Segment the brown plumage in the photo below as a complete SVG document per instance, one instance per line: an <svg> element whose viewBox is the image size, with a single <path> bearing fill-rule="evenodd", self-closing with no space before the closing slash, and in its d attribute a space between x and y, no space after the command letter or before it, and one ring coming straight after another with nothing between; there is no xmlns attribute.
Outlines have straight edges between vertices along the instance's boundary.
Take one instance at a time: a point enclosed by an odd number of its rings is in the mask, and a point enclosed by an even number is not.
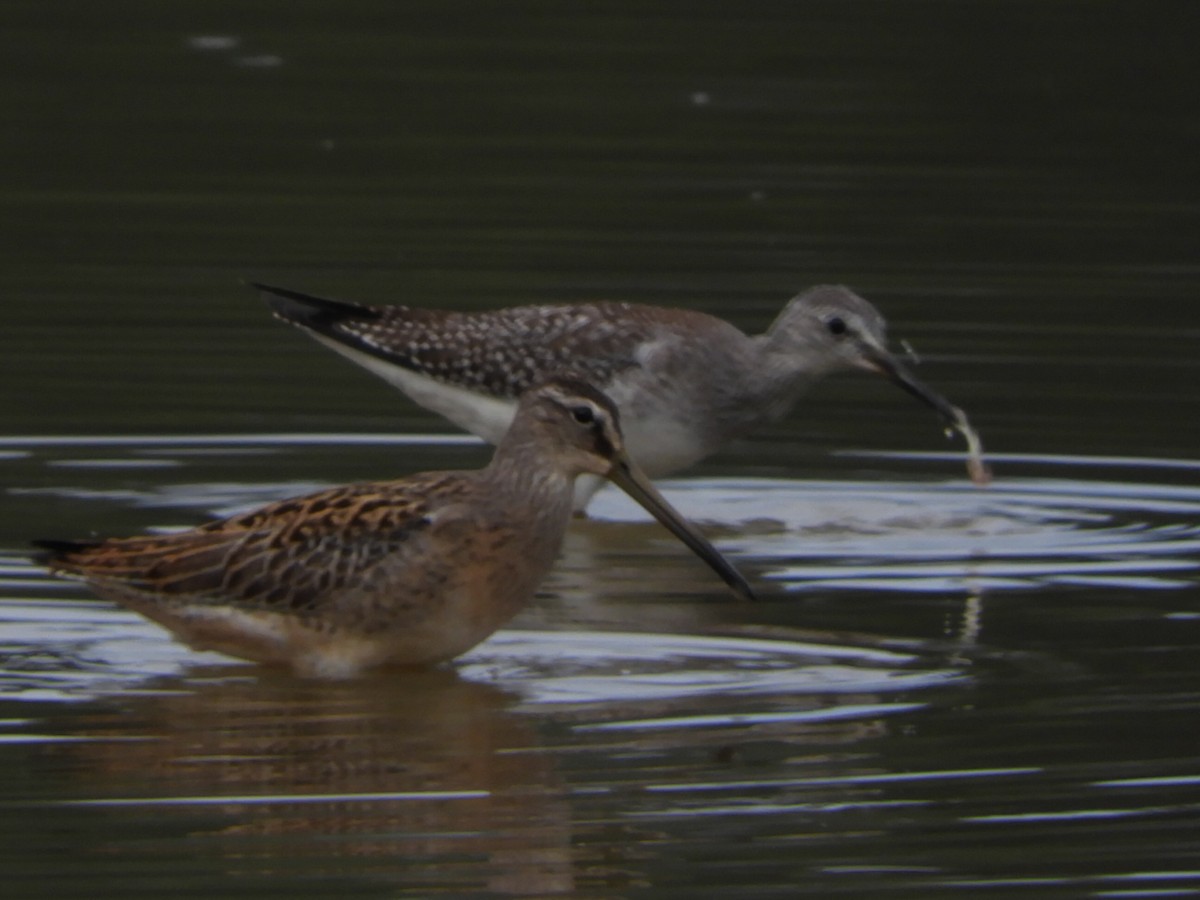
<svg viewBox="0 0 1200 900"><path fill-rule="evenodd" d="M571 512L573 482L583 472L611 478L669 527L744 597L750 591L736 571L668 505L625 456L616 411L607 398L580 382L559 378L525 394L511 429L487 467L479 471L422 473L402 480L353 484L278 503L179 533L98 541L43 541L44 560L56 573L85 580L96 592L153 619L193 645L261 662L289 664L303 674L340 678L380 664L429 665L458 655L495 632L529 601L557 555Z"/></svg>

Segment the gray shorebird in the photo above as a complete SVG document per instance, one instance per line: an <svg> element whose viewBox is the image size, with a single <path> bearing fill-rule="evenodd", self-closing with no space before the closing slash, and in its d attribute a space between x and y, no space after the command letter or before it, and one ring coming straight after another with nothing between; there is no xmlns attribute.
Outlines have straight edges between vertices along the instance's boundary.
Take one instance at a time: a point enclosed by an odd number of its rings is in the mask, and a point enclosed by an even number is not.
<svg viewBox="0 0 1200 900"><path fill-rule="evenodd" d="M394 306L370 306L319 297L255 282L275 314L400 389L415 401L495 445L505 433L522 390L557 373L572 372L606 393L620 408L625 442L633 459L652 478L684 469L760 425L783 417L810 384L827 373L861 369L882 375L939 413L946 426L962 433L970 448L969 469L976 482L987 480L978 439L961 410L915 378L886 348L886 321L874 306L844 286L814 286L790 300L765 333L750 337L726 321L700 312L623 303L527 306L467 313ZM577 488L577 508L582 509L603 482L582 478Z"/></svg>
<svg viewBox="0 0 1200 900"><path fill-rule="evenodd" d="M83 580L98 594L137 611L197 647L263 663L291 665L300 675L347 678L373 666L427 666L462 654L500 628L528 602L554 562L571 516L574 479L585 473L612 479L715 570L740 598L753 597L744 579L655 489L625 453L616 407L602 394L582 382L558 378L526 392L490 463L482 470L421 473L401 480L353 484L278 503L179 533L97 541L39 541L40 559L58 574Z"/></svg>

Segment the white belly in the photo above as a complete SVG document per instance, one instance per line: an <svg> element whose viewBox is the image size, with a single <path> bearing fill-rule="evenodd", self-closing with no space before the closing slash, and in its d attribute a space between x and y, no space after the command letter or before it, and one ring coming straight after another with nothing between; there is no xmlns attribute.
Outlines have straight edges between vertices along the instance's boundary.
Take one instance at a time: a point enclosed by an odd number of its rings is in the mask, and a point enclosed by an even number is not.
<svg viewBox="0 0 1200 900"><path fill-rule="evenodd" d="M480 437L492 444L496 444L508 429L515 414L516 401L491 397L471 390L453 386L388 362L315 333L313 337L392 384L421 406L439 414L465 430Z"/></svg>

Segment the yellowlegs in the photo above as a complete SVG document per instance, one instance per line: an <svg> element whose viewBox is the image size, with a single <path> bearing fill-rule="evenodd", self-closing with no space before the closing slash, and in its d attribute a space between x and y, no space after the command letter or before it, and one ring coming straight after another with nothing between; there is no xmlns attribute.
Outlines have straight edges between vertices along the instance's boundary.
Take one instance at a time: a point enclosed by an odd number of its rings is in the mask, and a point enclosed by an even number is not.
<svg viewBox="0 0 1200 900"><path fill-rule="evenodd" d="M624 489L704 560L744 599L753 594L734 568L662 498L625 452L616 408L607 397L581 382L557 378L522 395L513 424L482 471L429 472L394 481L353 484L286 501L179 533L97 541L42 541L43 559L56 573L85 580L97 593L145 615L193 645L260 662L289 664L303 675L346 678L374 665L430 665L459 655L495 632L528 602L555 560L571 515L574 480L583 473L606 477Z"/></svg>
<svg viewBox="0 0 1200 900"><path fill-rule="evenodd" d="M494 444L505 434L521 391L555 373L572 372L607 393L621 410L623 430L630 454L651 478L689 466L761 424L781 418L815 379L838 370L865 370L881 374L935 410L949 427L962 433L969 444L972 478L986 480L979 442L962 411L916 379L886 348L886 322L874 306L844 286L814 286L790 300L764 335L748 336L724 320L699 312L620 303L525 306L470 314L395 306L370 306L316 297L282 288L256 283L275 314L407 393L414 401ZM581 509L602 481L581 478L577 506Z"/></svg>

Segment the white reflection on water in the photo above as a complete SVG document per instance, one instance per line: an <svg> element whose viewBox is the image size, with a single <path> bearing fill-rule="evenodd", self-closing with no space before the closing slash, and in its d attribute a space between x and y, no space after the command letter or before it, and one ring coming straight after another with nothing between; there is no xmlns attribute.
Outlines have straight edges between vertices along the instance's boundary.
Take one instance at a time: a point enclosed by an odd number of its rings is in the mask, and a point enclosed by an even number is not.
<svg viewBox="0 0 1200 900"><path fill-rule="evenodd" d="M1078 586L1147 589L1178 588L1194 584L1200 565L1200 487L1131 480L1011 477L1004 470L1028 466L1161 472L1200 469L1200 461L993 454L989 459L998 468L995 481L985 489L965 481L840 481L765 479L682 479L663 483L664 493L689 517L711 525L723 552L757 564L759 574L790 591L856 590L978 594L1050 586ZM47 467L93 468L182 464L196 454L228 453L233 461L247 453L290 453L311 446L424 446L478 444L474 437L441 435L251 434L212 436L15 437L0 439L0 447L40 451ZM222 516L285 496L297 495L328 486L324 481L163 483L162 477L145 489L66 486L9 489L15 494L52 496L70 500L115 502L132 507L197 510ZM610 489L600 493L588 512L599 523L648 523L648 516L621 492ZM558 582L582 588L594 559L565 561ZM957 454L857 454L905 460L956 459ZM94 458L81 452L93 447L105 451ZM129 456L112 453L122 447Z"/></svg>
<svg viewBox="0 0 1200 900"><path fill-rule="evenodd" d="M162 819L172 807L220 811L209 833L241 867L256 836L288 829L295 858L310 858L316 840L355 860L464 857L463 834L489 869L524 885L532 873L564 893L576 875L578 848L600 840L592 826L653 829L648 847L669 827L703 842L710 822L768 840L795 833L828 835L837 875L887 870L887 853L861 852L864 865L838 866L836 854L871 833L907 838L914 822L927 833L1010 834L1009 842L1069 838L1079 827L1133 827L1195 812L1167 794L1195 787L1195 770L1129 751L1110 766L1073 769L1054 754L1073 745L1061 733L1030 750L1030 727L1075 727L1091 708L1055 682L1046 705L997 693L987 644L974 648L983 603L1008 590L1163 588L1196 584L1200 541L1200 490L1081 467L1096 479L1005 477L1003 465L987 490L959 481L823 481L688 479L666 483L664 492L753 574L781 586L769 607L805 610L788 595L842 589L929 593L929 606L943 611L947 593L962 598L963 635L955 642L806 631L772 623L753 631L758 610L705 602L690 560L617 491L598 495L591 520L574 526L556 573L535 608L560 630L507 629L432 677L385 674L348 685L315 685L181 647L155 626L48 577L17 552L0 556L0 696L31 710L63 710L63 722L10 719L0 743L42 744L81 773L67 803ZM30 448L48 478L15 494L59 498L81 529L102 528L109 509L150 508L169 527L324 486L324 482L261 481L236 466L245 454L290 454L287 442L215 441ZM180 468L131 478L63 480L55 455L121 468L122 459L181 461ZM950 866L941 885L1018 883L983 866ZM1061 882L1092 887L1154 887L1132 873ZM219 461L219 478L204 480L191 466L198 455ZM77 709L101 710L100 727L73 726ZM1099 746L1094 734L1080 733L1080 746ZM114 695L120 711L102 718ZM494 846L497 833L519 838ZM1045 678L1040 659L1030 677Z"/></svg>
<svg viewBox="0 0 1200 900"><path fill-rule="evenodd" d="M1122 480L1004 477L1004 467L1018 458L993 457L1000 467L995 483L983 490L962 479L947 481L794 481L779 479L684 479L665 483L663 492L691 518L707 523L721 549L788 593L839 590L952 593L969 598L1050 586L1157 589L1194 585L1200 566L1200 488ZM958 677L952 670L911 671L912 660L871 649L694 637L671 632L703 631L702 604L684 605L697 615L666 623L638 622L648 636L612 634L629 626L600 608L601 628L588 621L591 601L620 598L631 591L688 597L709 585L689 586L688 559L666 540L656 545L657 526L619 490L598 494L589 521L576 525L548 588L569 616L558 632L504 631L458 663L464 677L508 685L534 704L804 692L876 693L931 686ZM66 698L126 689L155 690L150 682L198 663L224 661L182 648L136 616L97 604L51 599L78 596L17 554L0 562L0 610L7 663L0 664L4 692L28 697ZM440 444L443 436L244 435L212 437L7 438L0 445L35 451L34 465L61 466L58 451L68 452L76 467L183 462L192 454L230 454L232 467L243 453L286 453L310 443L343 445ZM159 475L143 487L58 485L8 489L14 495L53 497L77 503L82 530L97 525L90 504L223 514L326 486L325 482L184 481ZM1105 467L1197 468L1195 461L1103 460ZM1047 458L1049 464L1089 467L1090 460ZM21 594L32 591L49 599L27 602ZM476 443L474 438L455 438L448 443ZM184 525L181 515L164 524Z"/></svg>
<svg viewBox="0 0 1200 900"><path fill-rule="evenodd" d="M783 582L789 590L841 589L962 593L1085 584L1101 587L1175 588L1193 585L1200 566L1200 488L1121 482L999 478L986 490L966 483L799 481L737 479L677 481L664 485L664 493L691 518L717 524L729 536L718 545L733 556L758 560L768 578ZM622 520L642 518L642 514L615 492L604 492L593 505L596 517Z"/></svg>
<svg viewBox="0 0 1200 900"><path fill-rule="evenodd" d="M947 684L962 678L955 670L923 667L918 656L875 649L777 640L650 634L551 632L504 630L454 663L465 680L502 686L530 705L676 701L687 699L805 694L877 696ZM153 693L163 691L163 678L184 676L198 667L217 667L221 677L252 678L259 669L214 653L199 653L175 642L161 629L136 615L98 602L0 599L0 694L25 700L79 700L116 692ZM914 708L913 704L876 703L858 709L848 706L803 712L806 720L868 716ZM740 724L736 711L713 716L710 708L703 726L723 717L726 724Z"/></svg>
<svg viewBox="0 0 1200 900"><path fill-rule="evenodd" d="M956 671L922 668L919 657L865 648L776 640L628 633L528 632L504 630L460 660L460 673L465 677L500 682L532 703L580 704L619 701L661 701L730 696L808 694L876 694L931 687L960 679ZM688 725L747 724L734 709L714 715L709 707L703 719L655 719L655 727L683 727ZM848 714L847 707L786 713L813 721L894 711L905 704L886 704L887 709L862 708ZM618 728L617 722L589 727Z"/></svg>

